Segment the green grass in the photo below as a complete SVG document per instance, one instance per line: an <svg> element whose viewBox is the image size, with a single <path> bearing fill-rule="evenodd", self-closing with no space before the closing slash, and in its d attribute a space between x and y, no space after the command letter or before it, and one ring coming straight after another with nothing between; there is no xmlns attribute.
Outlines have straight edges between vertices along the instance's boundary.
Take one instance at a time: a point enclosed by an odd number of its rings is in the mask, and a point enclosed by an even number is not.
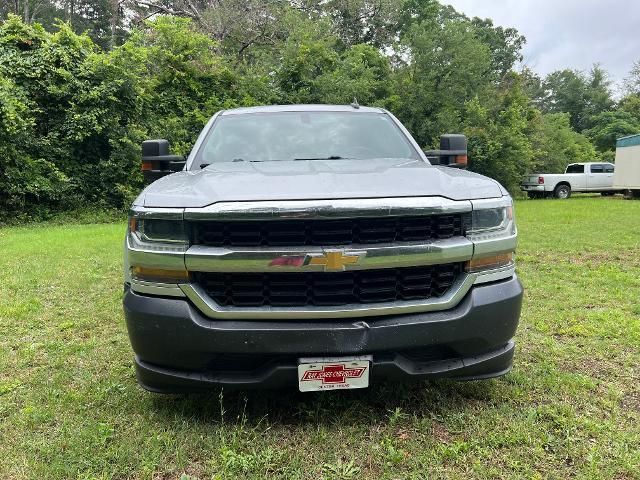
<svg viewBox="0 0 640 480"><path fill-rule="evenodd" d="M522 201L516 206L521 235L518 263L526 294L514 370L502 379L465 383L441 381L400 386L379 384L366 391L314 394L253 392L184 396L159 396L142 391L135 383L131 353L121 312L121 259L124 224L39 226L0 229L0 478L186 478L389 478L581 478L624 479L640 477L640 202L600 198L576 198L566 201Z"/></svg>

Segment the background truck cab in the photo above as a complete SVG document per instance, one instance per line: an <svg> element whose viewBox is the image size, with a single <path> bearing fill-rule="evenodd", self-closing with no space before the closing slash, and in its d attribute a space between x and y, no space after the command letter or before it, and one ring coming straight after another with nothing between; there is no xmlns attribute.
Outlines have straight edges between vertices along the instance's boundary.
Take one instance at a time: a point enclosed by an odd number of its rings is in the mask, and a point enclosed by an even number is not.
<svg viewBox="0 0 640 480"><path fill-rule="evenodd" d="M593 162L591 163L576 163L568 165L564 174L552 174L536 173L526 175L521 184L521 190L527 192L529 198L541 198L551 196L561 199L568 199L573 192L593 192L611 196L620 190L613 187L613 181L615 168L613 164L603 162L599 163Z"/></svg>

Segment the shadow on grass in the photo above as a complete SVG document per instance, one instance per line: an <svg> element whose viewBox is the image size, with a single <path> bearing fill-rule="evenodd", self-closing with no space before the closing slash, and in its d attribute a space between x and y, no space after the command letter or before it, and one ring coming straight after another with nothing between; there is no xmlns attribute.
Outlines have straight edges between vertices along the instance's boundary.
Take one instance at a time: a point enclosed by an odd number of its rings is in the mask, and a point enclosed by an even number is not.
<svg viewBox="0 0 640 480"><path fill-rule="evenodd" d="M419 417L430 416L436 418L442 415L490 405L497 402L506 395L509 385L503 379L470 382L460 382L441 380L402 384L381 384L362 390L304 393L293 391L231 391L213 390L209 393L181 395L167 395L151 394L151 405L156 414L172 420L182 417L204 423L246 424L255 425L267 419L270 424L291 425L368 425L384 422L394 415L407 415Z"/></svg>

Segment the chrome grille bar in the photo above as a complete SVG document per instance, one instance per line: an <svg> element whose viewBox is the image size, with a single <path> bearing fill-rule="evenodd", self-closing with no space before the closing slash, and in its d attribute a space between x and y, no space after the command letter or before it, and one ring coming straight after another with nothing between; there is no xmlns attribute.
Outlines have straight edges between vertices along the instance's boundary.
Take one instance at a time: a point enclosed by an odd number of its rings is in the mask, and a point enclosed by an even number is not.
<svg viewBox="0 0 640 480"><path fill-rule="evenodd" d="M311 218L316 219L332 219L362 217L406 216L422 216L471 212L472 206L470 201L455 201L440 197L401 197L397 198L320 200L228 202L221 202L202 208L187 208L184 212L184 220L286 220Z"/></svg>
<svg viewBox="0 0 640 480"><path fill-rule="evenodd" d="M463 236L424 244L386 244L359 248L349 247L336 249L306 246L302 247L262 248L246 248L236 247L232 249L197 246L190 247L185 254L185 264L188 271L217 272L282 272L325 271L324 265L305 263L305 259L312 256L318 256L334 251L339 251L346 257L353 256L358 258L357 263L347 264L342 268L343 271L432 265L467 261L473 256L473 243Z"/></svg>

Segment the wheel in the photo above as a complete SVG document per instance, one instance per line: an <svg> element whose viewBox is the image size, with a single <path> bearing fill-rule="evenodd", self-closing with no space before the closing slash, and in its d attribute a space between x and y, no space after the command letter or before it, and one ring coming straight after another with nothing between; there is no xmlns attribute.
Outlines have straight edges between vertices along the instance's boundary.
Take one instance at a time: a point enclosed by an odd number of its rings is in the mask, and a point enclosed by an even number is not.
<svg viewBox="0 0 640 480"><path fill-rule="evenodd" d="M571 188L570 186L566 184L561 184L563 185L559 185L555 188L554 193L555 198L562 199L568 199L571 195Z"/></svg>

